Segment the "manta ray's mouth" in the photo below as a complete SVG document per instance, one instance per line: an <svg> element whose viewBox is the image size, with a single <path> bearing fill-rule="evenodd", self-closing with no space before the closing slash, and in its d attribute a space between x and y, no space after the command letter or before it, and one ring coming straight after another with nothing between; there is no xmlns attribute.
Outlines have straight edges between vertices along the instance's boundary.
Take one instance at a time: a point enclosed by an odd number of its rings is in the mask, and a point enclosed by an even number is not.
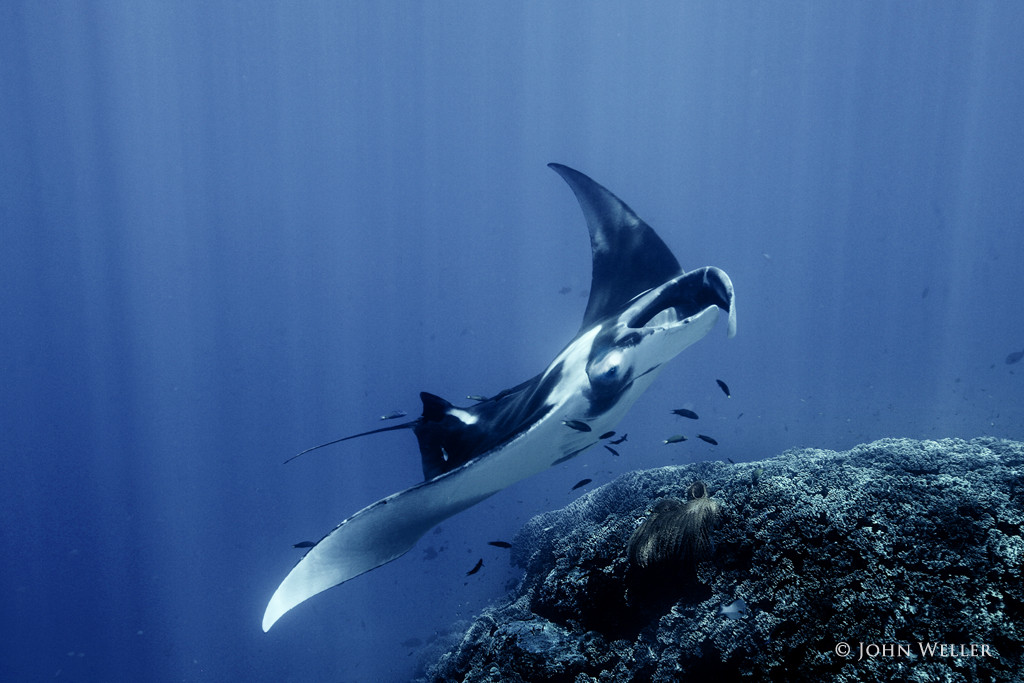
<svg viewBox="0 0 1024 683"><path fill-rule="evenodd" d="M732 314L733 298L733 287L727 275L718 268L705 267L680 276L656 289L648 293L650 300L640 307L627 323L628 327L636 329L647 327L670 326L697 315L711 306L716 306L728 313Z"/></svg>

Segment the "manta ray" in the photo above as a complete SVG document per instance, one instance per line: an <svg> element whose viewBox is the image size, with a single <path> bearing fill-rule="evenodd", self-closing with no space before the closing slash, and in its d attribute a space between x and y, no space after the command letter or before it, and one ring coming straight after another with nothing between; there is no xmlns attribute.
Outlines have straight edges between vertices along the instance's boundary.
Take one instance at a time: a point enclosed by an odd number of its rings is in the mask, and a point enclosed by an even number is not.
<svg viewBox="0 0 1024 683"><path fill-rule="evenodd" d="M339 440L385 431L411 429L417 438L425 481L373 503L349 517L311 547L280 584L267 607L261 627L267 632L285 613L311 597L402 556L432 527L515 483L571 459L600 442L601 436L612 430L669 360L710 332L721 310L728 314L727 336L736 334L736 315L733 286L725 272L712 266L684 272L664 241L621 200L584 174L560 164L548 164L569 184L581 207L589 230L592 253L592 282L581 328L544 371L520 384L467 407L459 407L433 394L421 393L423 412L418 419Z"/></svg>

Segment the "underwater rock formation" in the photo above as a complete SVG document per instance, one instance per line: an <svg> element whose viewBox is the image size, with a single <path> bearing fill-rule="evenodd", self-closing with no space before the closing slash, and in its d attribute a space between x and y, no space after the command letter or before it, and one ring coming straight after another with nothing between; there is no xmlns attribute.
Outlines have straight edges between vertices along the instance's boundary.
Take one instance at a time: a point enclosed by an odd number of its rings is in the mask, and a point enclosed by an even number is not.
<svg viewBox="0 0 1024 683"><path fill-rule="evenodd" d="M945 680L950 681L1018 681L1024 666L1024 444L985 438L971 441L886 439L842 452L805 449L753 464L700 463L625 474L558 511L542 514L528 522L513 541L513 561L526 570L520 586L505 602L485 610L463 634L459 643L431 666L424 681L671 681L707 675L777 681ZM721 507L721 524L711 535L714 550L690 572L671 571L655 574L630 566L626 547L635 528L656 501L666 497L685 499L687 488L698 478Z"/></svg>

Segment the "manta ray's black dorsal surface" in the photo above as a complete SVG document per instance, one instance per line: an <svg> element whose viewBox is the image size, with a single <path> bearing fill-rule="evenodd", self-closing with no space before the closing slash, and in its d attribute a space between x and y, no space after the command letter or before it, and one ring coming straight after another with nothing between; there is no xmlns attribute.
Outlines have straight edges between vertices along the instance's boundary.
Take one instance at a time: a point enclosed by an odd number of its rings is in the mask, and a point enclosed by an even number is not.
<svg viewBox="0 0 1024 683"><path fill-rule="evenodd" d="M466 408L423 391L423 414L415 421L381 431L412 427L420 448L425 481L370 505L345 520L310 549L278 587L266 609L262 627L266 632L285 613L310 597L402 556L433 526L518 481L570 459L599 442L599 435L612 431L637 398L647 389L666 362L711 331L720 310L728 313L728 336L735 335L736 321L733 287L726 273L714 267L704 267L686 273L660 237L617 197L582 173L559 164L549 164L571 187L582 209L589 229L592 253L592 285L580 330L541 374Z"/></svg>
<svg viewBox="0 0 1024 683"><path fill-rule="evenodd" d="M653 229L635 215L629 207L609 191L580 172L560 164L552 163L548 166L559 173L572 189L581 207L590 233L592 254L592 280L590 293L581 331L619 310L632 298L675 277L683 272L677 259Z"/></svg>

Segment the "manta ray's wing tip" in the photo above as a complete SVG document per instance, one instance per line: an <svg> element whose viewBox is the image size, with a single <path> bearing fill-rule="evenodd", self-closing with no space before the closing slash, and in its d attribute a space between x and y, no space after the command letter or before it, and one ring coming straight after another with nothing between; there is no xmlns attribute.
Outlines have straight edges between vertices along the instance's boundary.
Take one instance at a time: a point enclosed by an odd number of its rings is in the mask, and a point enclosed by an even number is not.
<svg viewBox="0 0 1024 683"><path fill-rule="evenodd" d="M262 629L264 633L268 632L276 622L284 613L277 605L276 594L268 605L262 621Z"/></svg>
<svg viewBox="0 0 1024 683"><path fill-rule="evenodd" d="M547 167L553 170L567 180L574 175L584 175L574 169L558 162L547 162Z"/></svg>
<svg viewBox="0 0 1024 683"><path fill-rule="evenodd" d="M268 603L262 622L262 628L264 633L268 632L275 623L286 613L306 598L296 600L294 595L289 596L287 589L291 573L276 591Z"/></svg>

